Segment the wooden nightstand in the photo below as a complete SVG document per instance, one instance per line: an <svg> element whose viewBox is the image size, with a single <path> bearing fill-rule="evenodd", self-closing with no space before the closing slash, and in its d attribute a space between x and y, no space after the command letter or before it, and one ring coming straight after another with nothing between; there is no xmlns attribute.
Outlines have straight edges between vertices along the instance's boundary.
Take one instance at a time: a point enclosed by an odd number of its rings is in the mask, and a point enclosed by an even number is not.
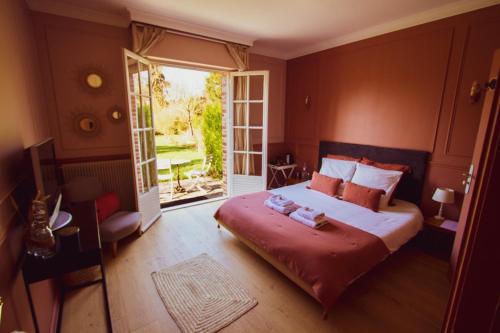
<svg viewBox="0 0 500 333"><path fill-rule="evenodd" d="M455 221L445 219L444 221L433 217L429 217L424 220L424 226L420 240L423 248L429 253L447 261L449 260L453 244L458 223Z"/></svg>

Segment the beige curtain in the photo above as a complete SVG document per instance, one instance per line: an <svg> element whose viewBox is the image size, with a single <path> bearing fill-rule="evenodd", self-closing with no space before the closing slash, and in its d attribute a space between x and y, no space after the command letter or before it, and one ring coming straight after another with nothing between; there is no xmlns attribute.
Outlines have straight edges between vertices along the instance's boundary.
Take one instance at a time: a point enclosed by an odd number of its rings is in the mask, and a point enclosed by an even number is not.
<svg viewBox="0 0 500 333"><path fill-rule="evenodd" d="M162 28L148 25L133 23L132 25L133 51L138 54L143 56L147 55L148 51L157 43L163 39L166 34L166 30Z"/></svg>
<svg viewBox="0 0 500 333"><path fill-rule="evenodd" d="M248 47L243 45L226 42L226 47L229 53L236 65L239 71L244 71L248 69L249 65L249 60ZM234 159L234 174L246 174L247 168L250 175L255 174L254 161L254 155L249 155L247 166L246 163L247 154L235 154ZM237 129L234 134L234 144L235 150L252 150L251 142L247 142L247 130ZM234 96L235 100L248 100L250 96L247 96L247 77L235 77L235 94ZM246 103L235 103L234 108L234 124L242 126L247 125L246 121L247 105Z"/></svg>
<svg viewBox="0 0 500 333"><path fill-rule="evenodd" d="M247 85L247 81L246 77L235 77L235 88L234 100L242 100L247 99L246 94ZM234 103L234 125L238 126L242 126L246 125L246 119L245 115L246 107L246 103ZM234 144L235 150L246 150L246 134L244 129L236 129L234 132ZM234 154L234 174L246 174L246 154Z"/></svg>

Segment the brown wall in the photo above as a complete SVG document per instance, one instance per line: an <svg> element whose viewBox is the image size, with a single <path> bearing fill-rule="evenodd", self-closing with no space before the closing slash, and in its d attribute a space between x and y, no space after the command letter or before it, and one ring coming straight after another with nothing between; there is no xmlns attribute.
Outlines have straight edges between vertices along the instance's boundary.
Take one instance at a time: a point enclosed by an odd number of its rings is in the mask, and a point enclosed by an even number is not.
<svg viewBox="0 0 500 333"><path fill-rule="evenodd" d="M36 36L43 73L43 77L52 135L56 138L56 152L58 159L78 158L92 156L121 155L130 153L127 122L112 123L108 120L106 111L117 105L126 112L126 97L124 81L122 47L130 48L130 31L125 28L119 28L41 13L35 13ZM88 68L97 68L104 73L105 83L109 84L104 93L98 95L87 92L79 80L79 74ZM102 127L100 133L94 137L83 137L74 130L74 116L83 112L96 114Z"/></svg>
<svg viewBox="0 0 500 333"><path fill-rule="evenodd" d="M500 5L376 37L290 60L287 66L286 143L300 160L316 168L319 140L327 140L432 151L422 202L422 207L426 215L433 215L437 209L437 204L429 200L436 186L451 187L458 191L458 203L447 207L448 217L457 218L461 201L461 174L467 170L471 157L481 109L482 100L474 105L469 103L468 95L472 81L486 82L493 51L500 46ZM304 98L309 95L312 101L309 109L305 107Z"/></svg>
<svg viewBox="0 0 500 333"><path fill-rule="evenodd" d="M0 295L5 301L0 329L2 333L17 330L33 331L30 313L21 275L19 271L19 261L22 250L23 223L16 214L10 196L22 177L20 167L23 149L47 137L49 133L44 105L33 27L30 14L23 1L8 0L0 2L0 98L2 102L0 128ZM48 283L42 283L33 288L33 294L36 299L41 331L49 332L55 302L53 290Z"/></svg>

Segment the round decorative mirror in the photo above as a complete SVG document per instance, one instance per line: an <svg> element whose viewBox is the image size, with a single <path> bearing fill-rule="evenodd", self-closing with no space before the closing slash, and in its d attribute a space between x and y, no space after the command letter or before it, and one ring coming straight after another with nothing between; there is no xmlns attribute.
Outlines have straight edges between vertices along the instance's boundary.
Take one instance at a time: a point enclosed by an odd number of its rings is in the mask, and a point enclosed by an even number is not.
<svg viewBox="0 0 500 333"><path fill-rule="evenodd" d="M75 118L74 124L75 126L75 130L79 133L86 136L93 136L98 134L100 130L100 123L98 119L95 115L88 113L78 114Z"/></svg>
<svg viewBox="0 0 500 333"><path fill-rule="evenodd" d="M94 89L98 89L102 87L103 83L103 79L101 75L97 73L88 73L86 77L86 82L89 87Z"/></svg>
<svg viewBox="0 0 500 333"><path fill-rule="evenodd" d="M78 81L81 87L87 92L94 95L98 94L100 95L108 92L110 88L110 84L109 79L105 72L97 66L91 66L80 69L78 73Z"/></svg>
<svg viewBox="0 0 500 333"><path fill-rule="evenodd" d="M107 113L108 117L109 120L114 123L118 123L122 122L125 118L125 115L122 109L118 106L113 106L113 107L109 109Z"/></svg>

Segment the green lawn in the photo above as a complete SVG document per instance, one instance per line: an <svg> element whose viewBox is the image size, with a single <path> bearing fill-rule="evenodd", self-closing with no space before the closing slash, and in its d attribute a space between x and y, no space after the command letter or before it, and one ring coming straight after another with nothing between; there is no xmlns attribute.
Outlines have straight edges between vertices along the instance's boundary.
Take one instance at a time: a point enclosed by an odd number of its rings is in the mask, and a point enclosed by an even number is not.
<svg viewBox="0 0 500 333"><path fill-rule="evenodd" d="M203 153L199 153L196 148L196 145L192 144L184 144L184 145L177 143L173 144L169 142L168 137L164 136L156 136L155 138L157 157L158 159L185 160L190 160L190 162L182 165L180 168L180 173L181 179L186 179L185 172L194 169L201 169L204 156ZM174 173L175 179L177 179L177 167L174 165L172 170ZM164 170L159 170L160 175L168 172Z"/></svg>

